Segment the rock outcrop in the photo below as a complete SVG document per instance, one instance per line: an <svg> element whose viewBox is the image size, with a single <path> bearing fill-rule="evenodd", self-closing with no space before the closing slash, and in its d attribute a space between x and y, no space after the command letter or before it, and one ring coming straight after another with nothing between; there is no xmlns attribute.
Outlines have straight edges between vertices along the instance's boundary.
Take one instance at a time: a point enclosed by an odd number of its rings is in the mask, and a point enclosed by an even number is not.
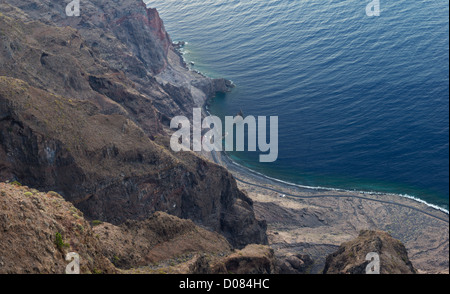
<svg viewBox="0 0 450 294"><path fill-rule="evenodd" d="M140 267L158 263L176 257L197 254L221 254L226 255L231 252L231 247L224 237L216 233L204 229L197 226L190 220L183 220L173 216L161 212L157 212L146 220L142 221L127 221L118 227L108 223L104 223L94 226L93 231L98 235L102 245L103 254L117 266L122 269L127 269Z"/></svg>
<svg viewBox="0 0 450 294"><path fill-rule="evenodd" d="M117 273L116 267L102 254L102 245L81 212L55 192L43 193L36 190L10 184L0 183L0 274L22 274L26 273L43 274L64 274L68 263L65 259L67 252L77 252L80 257L80 273ZM59 233L60 239L56 239Z"/></svg>
<svg viewBox="0 0 450 294"><path fill-rule="evenodd" d="M293 254L282 258L278 258L276 265L280 274L311 274L311 267L313 266L314 262L310 256L305 254Z"/></svg>
<svg viewBox="0 0 450 294"><path fill-rule="evenodd" d="M187 274L270 274L279 274L276 264L276 260L273 249L267 246L251 244L241 250L237 250L227 255L221 255L201 254L196 256L187 262L178 266L175 266L161 269L165 272L171 272Z"/></svg>
<svg viewBox="0 0 450 294"><path fill-rule="evenodd" d="M212 272L217 274L276 274L274 250L267 246L251 244L240 250L212 264Z"/></svg>
<svg viewBox="0 0 450 294"><path fill-rule="evenodd" d="M380 268L380 274L415 274L416 271L408 257L407 251L404 245L399 241L391 237L388 233L380 231L375 231L363 230L355 240L342 244L336 252L328 256L326 260L326 264L323 273L326 274L366 274L366 268L370 262L366 260L366 255L373 252L379 254Z"/></svg>
<svg viewBox="0 0 450 294"><path fill-rule="evenodd" d="M164 211L182 218L188 218L223 234L235 247L242 247L249 243L265 243L265 225L255 219L251 200L238 189L232 177L222 167L209 163L189 153L178 157L153 141L134 123L122 115L103 115L93 104L86 101L73 100L50 94L14 78L0 77L0 84L0 132L2 161L0 170L3 178L20 180L30 186L45 190L56 190L77 206L91 219L97 219L117 224L129 219L144 220L156 211Z"/></svg>
<svg viewBox="0 0 450 294"><path fill-rule="evenodd" d="M123 0L119 1L99 0L83 0L80 17L66 17L65 12L65 1L55 2L51 0L26 0L18 2L13 0L4 0L12 6L3 5L2 10L10 15L24 19L30 19L65 28L68 26L77 30L85 42L84 46L88 47L100 59L106 61L113 71L124 73L132 82L137 91L149 97L154 105L166 119L182 114L188 115L192 113L192 107L201 107L209 97L219 91L229 91L233 86L229 81L222 79L211 79L192 71L187 68L167 33L156 9L147 8L142 0ZM136 112L146 111L139 107Z"/></svg>

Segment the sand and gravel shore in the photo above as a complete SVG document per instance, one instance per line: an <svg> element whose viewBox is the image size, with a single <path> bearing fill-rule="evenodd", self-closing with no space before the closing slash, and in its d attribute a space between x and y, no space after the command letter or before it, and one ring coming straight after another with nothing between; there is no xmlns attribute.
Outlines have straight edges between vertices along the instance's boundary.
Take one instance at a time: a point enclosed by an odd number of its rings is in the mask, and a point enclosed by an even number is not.
<svg viewBox="0 0 450 294"><path fill-rule="evenodd" d="M386 231L404 243L408 251L409 257L419 273L449 273L449 214L414 200L396 195L366 193L347 191L338 191L303 188L272 180L233 163L228 157L218 153L211 153L208 157L213 161L227 168L235 177L241 190L245 190L253 201L257 218L267 220L269 243L278 256L286 256L299 253L308 254L315 260L311 273L320 273L323 268L326 256L335 251L342 243L356 238L360 230L367 229L374 229Z"/></svg>

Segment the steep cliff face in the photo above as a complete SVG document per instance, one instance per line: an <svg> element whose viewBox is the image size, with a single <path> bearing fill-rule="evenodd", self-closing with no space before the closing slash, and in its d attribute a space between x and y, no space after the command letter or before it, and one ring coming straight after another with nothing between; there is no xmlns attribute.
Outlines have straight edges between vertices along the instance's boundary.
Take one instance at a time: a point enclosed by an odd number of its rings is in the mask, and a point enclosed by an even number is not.
<svg viewBox="0 0 450 294"><path fill-rule="evenodd" d="M78 29L92 47L100 49L101 56L110 61L119 61L115 66L120 67L120 61L122 57L128 56L135 66L143 66L143 74L147 70L154 74L163 70L167 64L167 55L171 42L169 35L165 31L163 23L155 9L147 9L143 1L137 0L112 1L98 0L91 0L81 1L80 9L81 13L79 17L68 17L65 13L68 2L64 1L40 0L10 1L2 1L20 9L31 19L42 21L48 24L56 24L63 27L68 26Z"/></svg>
<svg viewBox="0 0 450 294"><path fill-rule="evenodd" d="M387 232L363 230L355 240L342 244L336 252L328 256L326 260L326 264L324 270L324 274L366 274L366 268L370 261L366 260L366 255L373 252L379 254L380 274L415 274L416 270L409 259L405 246L399 241L393 238Z"/></svg>
<svg viewBox="0 0 450 294"><path fill-rule="evenodd" d="M117 224L127 219L144 219L157 210L164 211L183 218L189 218L225 235L234 246L241 247L251 242L265 243L265 225L255 219L250 199L239 191L231 175L221 168L190 154L177 157L162 146L154 142L134 123L124 116L115 114L104 115L90 102L69 99L51 94L13 78L1 77L0 82L0 148L2 156L0 164L0 174L3 179L16 179L36 188L56 190L79 208L90 218L103 220Z"/></svg>
<svg viewBox="0 0 450 294"><path fill-rule="evenodd" d="M23 12L14 12L13 16L27 14L21 18L38 20L48 24L64 27L69 26L77 30L91 50L97 54L98 58L106 61L112 70L122 72L133 82L135 89L151 98L155 107L167 118L181 114L190 115L193 107L200 107L210 95L214 95L216 91L227 91L233 86L228 82L222 79L210 79L200 74L188 70L173 47L172 42L156 9L147 8L142 0L123 0L119 1L97 0L86 0L81 3L81 15L77 17L66 17L65 12L65 2L56 2L49 0L26 0L18 2L13 0L4 0L14 7L20 8ZM10 7L3 5L3 12L11 11ZM171 99L166 97L165 92L170 92ZM155 83L157 77L161 85ZM166 125L169 120L165 119Z"/></svg>
<svg viewBox="0 0 450 294"><path fill-rule="evenodd" d="M164 211L182 218L188 218L224 235L232 245L240 248L250 243L266 243L265 223L255 219L251 200L239 190L232 176L225 170L190 153L176 154L169 149L165 125L174 114L188 114L191 106L202 101L193 100L192 87L179 87L176 83L160 85L153 73L170 69L170 61L164 69L166 49L173 58L170 41L156 12L148 9L139 1L82 1L84 14L73 26L77 28L53 26L53 22L60 23L76 21L59 12L61 5L43 1L26 0L17 3L26 13L11 5L0 4L0 119L0 180L17 180L32 187L57 191L83 211L87 217L119 224L128 219L146 219L153 211ZM127 22L133 23L131 31L144 35L160 55L138 54L139 49L131 44L145 41L128 37L129 44L119 40ZM207 84L222 84L194 74L190 79L213 91ZM140 13L148 19L142 23L136 18L126 17L120 24L112 21L134 13ZM43 19L46 24L29 18ZM95 47L94 42L105 42Z"/></svg>

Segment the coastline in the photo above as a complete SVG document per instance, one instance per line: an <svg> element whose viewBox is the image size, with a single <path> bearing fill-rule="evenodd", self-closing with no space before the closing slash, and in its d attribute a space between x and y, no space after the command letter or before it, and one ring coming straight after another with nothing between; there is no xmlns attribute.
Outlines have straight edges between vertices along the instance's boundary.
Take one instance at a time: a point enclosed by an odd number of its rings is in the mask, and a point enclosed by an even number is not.
<svg viewBox="0 0 450 294"><path fill-rule="evenodd" d="M264 174L242 165L232 159L225 151L221 153L222 162L224 157L228 167L235 166L253 175L258 178L262 178L268 180L279 183L280 185L285 186L283 185L309 190L345 192L350 193L358 193L366 195L379 195L401 197L423 204L433 209L444 213L450 216L450 211L438 205L426 201L418 197L406 194L391 193L387 192L351 190L342 188L338 188L317 186L309 186L297 184L280 179L268 176ZM188 66L191 61L186 59L185 54L181 51L188 42L182 41L173 42L175 51L180 60L180 62L184 69L207 79L212 79L200 71ZM207 97L201 107L203 112L209 115L215 115L210 112L210 104L214 97ZM227 79L223 79L231 85L229 91L236 87L236 84L231 80ZM205 157L211 159L210 155ZM202 152L203 154L208 152Z"/></svg>
<svg viewBox="0 0 450 294"><path fill-rule="evenodd" d="M388 196L401 197L406 198L425 205L433 209L444 213L449 215L449 210L434 204L429 203L417 197L405 194L387 193L383 192L371 191L347 190L348 189L326 187L316 186L318 187L311 186L307 186L293 183L279 179L268 176L244 166L231 159L230 156L223 152L225 154L220 158L227 162L227 166L235 166L240 169L245 170L250 173L257 177L271 181L279 183L281 185L285 185L289 187L298 188L307 190L324 191L330 191L352 193L356 193L364 195L377 195Z"/></svg>
<svg viewBox="0 0 450 294"><path fill-rule="evenodd" d="M386 231L405 244L411 260L420 273L449 273L449 212L445 209L408 195L391 194L376 192L352 191L341 189L303 186L272 178L234 162L225 152L201 152L197 154L225 168L232 174L241 190L245 191L254 203L256 218L267 221L268 229L269 245L275 250L275 254L281 259L300 253L308 254L316 261L310 273L321 273L327 256L336 251L341 244L356 238L361 230L370 229ZM188 62L182 53L175 50L188 71L207 77L205 74L186 66ZM203 102L202 109L207 115L211 114L208 106L213 97L210 97Z"/></svg>
<svg viewBox="0 0 450 294"><path fill-rule="evenodd" d="M299 185L272 178L241 165L232 160L225 152L224 154L219 154L220 162L214 158L218 155L213 155L213 160L224 167L233 174L240 175L244 174L246 178L250 179L257 183L265 183L280 189L278 190L268 187L263 187L257 184L248 182L235 177L236 181L249 185L255 185L265 189L271 190L278 193L283 193L283 190L294 191L298 191L301 193L315 192L319 193L336 192L347 194L343 197L354 197L362 200L373 201L391 205L399 205L406 208L412 209L445 222L449 224L448 216L449 214L447 210L414 197L407 195L407 196L398 194L377 192L354 191L342 189L319 187L312 187ZM365 196L380 196L396 198L401 197L413 201L412 203L425 205L429 211L428 212L418 208L393 201L388 201L373 199ZM337 197L342 197L344 196L330 195L319 195L315 196L297 195L286 192L285 195L292 197L307 199L310 198ZM439 214L439 212L447 215L447 219L436 215L434 213Z"/></svg>
<svg viewBox="0 0 450 294"><path fill-rule="evenodd" d="M213 79L187 65L183 56L173 46L156 9L147 8L145 3L124 1L110 7L102 0L86 6L80 22L68 24L58 18L62 5L49 6L51 12L41 13L48 7L37 5L33 0L22 5L24 13L12 2L5 7L14 17L1 18L5 40L14 46L0 54L6 63L4 75L0 81L0 99L5 101L0 116L4 116L0 149L0 177L4 179L0 223L6 237L0 249L0 270L10 272L58 272L66 267L64 253L80 251L81 261L90 265L85 273L119 273L122 269L146 264L151 271L157 260L163 261L163 267L182 262L182 271L192 273L210 273L211 264L203 253L216 257L225 257L232 252L231 266L219 262L220 273L238 273L234 268L251 273L277 273L287 258L303 254L305 258L296 257L295 262L305 264L303 268L292 265L299 273L321 273L327 256L336 251L342 243L354 239L361 230L378 230L387 232L405 244L419 273L449 273L449 214L414 200L387 194L369 193L295 185L263 174L234 162L231 154L201 151L178 154L169 146L168 139L173 130L167 124L176 115L192 115L191 109L203 107L209 113L207 104L215 93L231 90L233 82L221 78ZM40 58L22 59L24 50L38 51ZM104 12L105 24L99 27L98 11ZM40 21L42 15L49 17L45 23ZM17 28L19 33L11 32L10 27ZM9 257L5 263L1 255Z"/></svg>
<svg viewBox="0 0 450 294"><path fill-rule="evenodd" d="M297 188L309 190L326 191L330 191L354 193L358 193L366 195L386 195L405 198L412 200L419 203L424 204L432 209L440 211L450 216L449 210L442 207L438 205L430 203L418 197L406 194L390 193L374 191L367 191L351 190L339 188L327 187L315 186L317 187L297 184L282 180L277 178L271 177L247 167L240 164L235 161L225 152L221 152L221 156L222 160L226 162L227 167L234 166L246 171L246 172L254 175L254 176L279 183L281 185L291 186ZM188 67L183 53L176 47L176 52L179 56L181 61L187 70L191 71L204 77L209 78L205 74L199 71ZM208 115L213 115L209 110L209 106L210 102L215 98L211 97L206 99L206 100L202 106L202 110ZM234 82L230 80L226 80L228 81L235 87ZM214 162L218 163L217 161Z"/></svg>
<svg viewBox="0 0 450 294"><path fill-rule="evenodd" d="M245 191L254 202L255 211L257 218L266 220L268 227L269 244L280 258L295 254L302 253L309 255L316 261L311 273L320 273L327 255L332 253L343 243L356 238L360 230L367 229L375 229L388 232L395 238L403 242L408 250L410 258L420 273L449 273L449 218L447 213L436 209L416 200L392 194L370 193L363 194L353 191L323 189L319 188L300 187L272 179L232 162L226 155L213 152L207 157L211 160L227 169L235 178L240 189Z"/></svg>

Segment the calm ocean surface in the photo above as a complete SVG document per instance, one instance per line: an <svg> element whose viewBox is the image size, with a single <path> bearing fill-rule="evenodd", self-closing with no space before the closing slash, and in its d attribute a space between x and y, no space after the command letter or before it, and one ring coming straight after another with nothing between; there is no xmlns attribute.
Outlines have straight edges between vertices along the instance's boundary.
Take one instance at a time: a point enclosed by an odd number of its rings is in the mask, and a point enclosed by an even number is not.
<svg viewBox="0 0 450 294"><path fill-rule="evenodd" d="M238 86L230 93L216 97L211 106L211 112L217 116L236 115L241 108L245 115L279 116L279 159L273 163L260 164L256 153L234 153L229 155L238 163L269 176L301 185L407 194L448 209L449 197L449 2L442 0L411 1L381 0L381 17L366 17L365 8L370 1L334 1L278 0L274 1L164 0L149 1L149 6L158 9L169 33L174 41L186 40L185 59L196 62L194 68L212 77L226 77Z"/></svg>

